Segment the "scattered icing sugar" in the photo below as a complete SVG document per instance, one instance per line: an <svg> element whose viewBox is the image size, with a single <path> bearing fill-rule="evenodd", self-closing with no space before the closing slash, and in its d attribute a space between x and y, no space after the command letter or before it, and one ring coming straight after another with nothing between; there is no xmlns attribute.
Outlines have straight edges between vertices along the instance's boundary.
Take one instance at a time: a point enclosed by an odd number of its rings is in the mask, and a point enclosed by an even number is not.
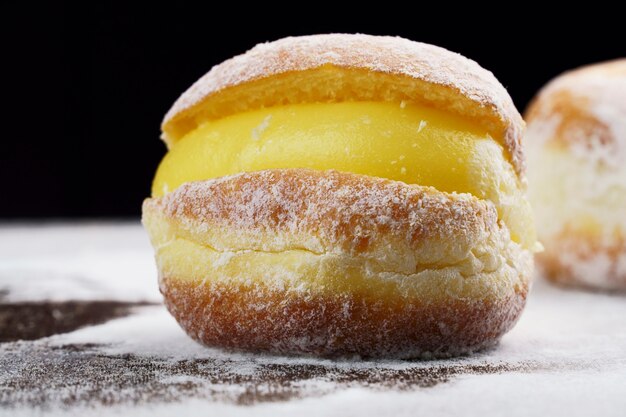
<svg viewBox="0 0 626 417"><path fill-rule="evenodd" d="M160 301L161 297L155 284L156 271L153 255L147 237L136 224L95 223L81 225L59 224L25 227L0 226L0 291L8 292L8 301L15 302L29 300L85 300L156 301ZM111 256L116 260L111 262Z"/></svg>
<svg viewBox="0 0 626 417"><path fill-rule="evenodd" d="M359 415L413 415L417 412L488 417L502 414L502 409L512 416L551 414L621 416L626 405L623 389L626 378L626 328L623 324L626 308L623 297L561 290L539 280L532 291L526 311L517 326L494 349L464 358L430 361L327 359L230 352L202 347L188 338L162 306L140 307L130 316L44 339L0 344L0 398L4 413L13 416L47 415L51 416L100 415L166 416L174 413L246 416L251 415L345 415L346 410ZM101 263L84 263L83 271L88 280L103 287L115 284L111 296L124 300L127 280L136 279L153 290L157 285L150 246L140 225L120 225L24 227L0 227L1 269L17 258L46 272L51 265L75 265L76 247L83 247L83 256L94 260L98 256L117 266L103 274ZM52 268L51 282L59 286L58 299L72 300L83 296L69 281L57 279L58 269ZM24 301L40 301L47 295L34 286ZM138 258L138 267L125 273L127 253ZM39 264L42 253L49 259Z"/></svg>

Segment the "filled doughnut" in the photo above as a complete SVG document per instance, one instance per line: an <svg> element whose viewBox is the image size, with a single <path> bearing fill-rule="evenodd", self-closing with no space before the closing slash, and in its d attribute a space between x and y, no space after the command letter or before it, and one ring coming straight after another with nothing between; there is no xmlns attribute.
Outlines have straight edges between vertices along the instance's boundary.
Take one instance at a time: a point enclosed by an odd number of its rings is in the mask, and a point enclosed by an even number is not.
<svg viewBox="0 0 626 417"><path fill-rule="evenodd" d="M319 35L283 39L256 47L213 68L180 97L166 116L161 129L169 150L159 167L153 184L152 197L143 203L143 221L155 249L160 285L168 309L192 338L209 346L276 353L411 358L441 357L463 354L493 345L513 326L522 311L530 285L535 239L532 211L525 197L525 163L521 140L524 124L506 91L491 74L472 61L441 48L399 38L358 35Z"/></svg>
<svg viewBox="0 0 626 417"><path fill-rule="evenodd" d="M615 61L589 66L563 74L546 85L538 94L527 110L528 129L527 137L529 172L529 196L536 211L538 234L546 250L537 259L546 278L559 283L596 289L626 291L626 58Z"/></svg>

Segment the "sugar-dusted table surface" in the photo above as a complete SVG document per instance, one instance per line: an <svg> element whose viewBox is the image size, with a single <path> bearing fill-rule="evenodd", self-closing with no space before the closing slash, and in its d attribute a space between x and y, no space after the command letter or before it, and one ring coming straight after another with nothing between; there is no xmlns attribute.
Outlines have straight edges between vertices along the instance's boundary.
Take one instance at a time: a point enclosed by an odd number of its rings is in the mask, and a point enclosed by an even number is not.
<svg viewBox="0 0 626 417"><path fill-rule="evenodd" d="M231 353L199 346L184 334L160 303L151 249L139 224L102 224L64 225L0 225L0 415L127 415L138 416L183 415L352 416L380 415L549 416L626 416L626 297L557 289L537 279L522 319L495 349L470 357L441 362L328 360Z"/></svg>

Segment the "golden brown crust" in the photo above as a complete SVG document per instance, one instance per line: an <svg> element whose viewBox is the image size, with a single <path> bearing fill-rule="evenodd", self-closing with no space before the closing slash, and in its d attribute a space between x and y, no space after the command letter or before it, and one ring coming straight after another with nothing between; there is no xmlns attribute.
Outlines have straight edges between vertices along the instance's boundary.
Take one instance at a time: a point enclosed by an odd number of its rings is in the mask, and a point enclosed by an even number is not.
<svg viewBox="0 0 626 417"><path fill-rule="evenodd" d="M602 145L610 145L615 139L608 126L597 118L589 109L589 100L574 94L570 91L565 90L552 93L549 97L535 100L528 109L527 120L530 124L542 117L553 117L558 114L559 121L554 128L554 133L547 141L566 148L574 142L578 142L584 146L594 146L598 143ZM593 137L594 143L589 142Z"/></svg>
<svg viewBox="0 0 626 417"><path fill-rule="evenodd" d="M199 284L170 277L162 277L160 286L168 309L188 334L197 341L206 345L235 349L281 353L332 356L358 355L362 357L423 358L456 356L469 353L495 344L517 321L525 304L528 287L524 285L519 291L497 300L449 300L444 303L434 303L429 300L412 299L379 300L357 294L327 294L305 293L286 290L270 290L261 284L234 287L222 284Z"/></svg>
<svg viewBox="0 0 626 417"><path fill-rule="evenodd" d="M499 221L493 204L468 195L447 194L430 188L344 172L298 169L282 169L247 173L186 184L164 197L145 201L143 220L156 249L161 288L170 311L192 337L210 346L289 353L405 357L447 356L469 352L495 343L516 321L524 305L532 268L532 254L511 240L507 228Z"/></svg>
<svg viewBox="0 0 626 417"><path fill-rule="evenodd" d="M615 233L610 240L602 237L565 228L558 236L552 238L543 253L539 254L538 261L546 277L552 281L560 284L600 290L626 292L626 237L620 233Z"/></svg>
<svg viewBox="0 0 626 417"><path fill-rule="evenodd" d="M526 119L532 129L546 125L542 131L545 141L564 147L578 144L589 147L603 145L622 148L626 147L626 58L588 66L564 73L547 84L537 95L530 104L525 113ZM529 132L528 136L536 140L534 132Z"/></svg>
<svg viewBox="0 0 626 417"><path fill-rule="evenodd" d="M363 35L331 34L288 38L260 45L245 53L219 64L199 80L181 96L166 115L162 125L163 137L168 144L174 143L201 121L255 108L294 102L362 100L404 100L424 103L468 117L489 129L492 135L502 141L519 175L524 171L524 159L521 144L524 124L509 95L493 74L467 58L438 47L401 38Z"/></svg>

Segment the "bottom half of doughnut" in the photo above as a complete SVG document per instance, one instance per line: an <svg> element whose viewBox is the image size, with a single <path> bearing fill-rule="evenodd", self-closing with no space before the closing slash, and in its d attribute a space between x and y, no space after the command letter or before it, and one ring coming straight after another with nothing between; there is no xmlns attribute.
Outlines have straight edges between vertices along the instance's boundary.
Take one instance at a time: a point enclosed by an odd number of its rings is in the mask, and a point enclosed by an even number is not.
<svg viewBox="0 0 626 417"><path fill-rule="evenodd" d="M526 289L498 300L450 300L446 302L434 303L399 298L394 300L380 300L358 294L314 294L268 288L262 285L238 286L219 284L191 285L172 278L163 278L161 287L168 309L190 336L205 345L240 350L295 354L303 353L324 356L346 356L404 358L432 358L456 356L473 352L493 345L509 330L520 314L525 302Z"/></svg>
<svg viewBox="0 0 626 417"><path fill-rule="evenodd" d="M422 358L455 356L491 346L514 325L521 314L529 288L533 262L531 251L512 241L492 204L469 195L441 193L435 189L348 173L299 169L288 169L246 173L224 178L188 183L162 198L145 200L142 217L156 251L160 288L170 312L190 336L205 345L239 350L327 356Z"/></svg>

